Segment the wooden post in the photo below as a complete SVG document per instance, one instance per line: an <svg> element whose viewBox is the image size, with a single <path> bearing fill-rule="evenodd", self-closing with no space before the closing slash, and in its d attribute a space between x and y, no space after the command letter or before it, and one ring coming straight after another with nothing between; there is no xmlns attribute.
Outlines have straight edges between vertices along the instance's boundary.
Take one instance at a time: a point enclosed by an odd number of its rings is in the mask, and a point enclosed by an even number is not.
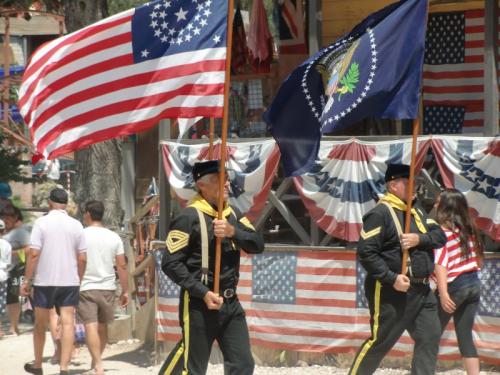
<svg viewBox="0 0 500 375"><path fill-rule="evenodd" d="M420 124L419 123L419 119L413 119L413 125L412 148L411 152L410 173L406 199L407 207L405 215L405 224L404 233L410 233L411 212L413 196L414 189L415 171L416 158L417 138L419 131ZM409 252L408 249L403 249L402 268L402 274L405 275L406 274L407 262Z"/></svg>
<svg viewBox="0 0 500 375"><path fill-rule="evenodd" d="M228 124L228 114L229 96L230 80L231 58L232 35L234 12L234 0L228 0L227 37L226 64L225 75L224 98L223 117L221 135L221 150L220 159L219 182L218 213L218 220L222 219L222 214L224 206L225 165L226 159L226 148ZM216 251L214 277L214 293L219 294L221 252L221 237L216 237Z"/></svg>
<svg viewBox="0 0 500 375"><path fill-rule="evenodd" d="M9 120L10 82L10 18L9 13L6 13L5 17L5 29L3 50L4 60L4 72L3 95L3 121L6 127L9 123Z"/></svg>
<svg viewBox="0 0 500 375"><path fill-rule="evenodd" d="M209 160L213 160L214 150L213 151L214 145L214 128L215 126L213 117L210 118L209 131L209 149L208 158Z"/></svg>

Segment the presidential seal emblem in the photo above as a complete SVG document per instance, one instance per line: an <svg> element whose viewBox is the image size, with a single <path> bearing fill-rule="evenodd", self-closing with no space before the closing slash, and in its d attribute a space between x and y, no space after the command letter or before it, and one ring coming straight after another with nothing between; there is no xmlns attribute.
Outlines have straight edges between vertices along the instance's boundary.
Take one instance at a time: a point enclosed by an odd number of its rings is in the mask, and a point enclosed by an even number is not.
<svg viewBox="0 0 500 375"><path fill-rule="evenodd" d="M353 94L356 87L359 81L359 64L352 60L355 52L359 45L359 38L353 41L346 43L324 55L319 61L316 67L317 71L321 74L323 81L323 85L325 89L324 93L326 97L326 103L323 111L329 111L335 101L335 95L338 94L337 101L344 95L348 93Z"/></svg>

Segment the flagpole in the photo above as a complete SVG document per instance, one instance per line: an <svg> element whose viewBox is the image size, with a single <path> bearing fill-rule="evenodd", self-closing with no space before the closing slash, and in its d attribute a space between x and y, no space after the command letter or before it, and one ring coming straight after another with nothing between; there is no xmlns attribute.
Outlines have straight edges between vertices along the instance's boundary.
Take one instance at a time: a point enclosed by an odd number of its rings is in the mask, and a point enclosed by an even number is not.
<svg viewBox="0 0 500 375"><path fill-rule="evenodd" d="M209 130L209 146L208 159L211 160L213 159L213 154L214 154L213 150L214 144L213 146L214 140L214 126L215 126L213 117L210 117Z"/></svg>
<svg viewBox="0 0 500 375"><path fill-rule="evenodd" d="M417 138L419 131L420 125L420 121L418 118L413 120L413 125L412 144L411 155L410 170L406 201L407 205L405 216L405 225L404 232L405 234L410 232L410 226L412 203L414 190L415 172L416 156L417 142ZM407 248L403 248L402 267L402 274L406 274L407 262L409 251Z"/></svg>
<svg viewBox="0 0 500 375"><path fill-rule="evenodd" d="M228 114L229 96L230 80L231 58L231 54L234 8L234 0L228 0L227 36L226 64L225 69L224 103L221 136L220 166L219 175L219 186L218 209L218 217L219 221L223 218L222 214L224 206L224 196L225 176L226 148L228 124ZM214 293L219 294L220 269L221 257L221 243L222 239L220 237L216 237L216 246L214 278Z"/></svg>
<svg viewBox="0 0 500 375"><path fill-rule="evenodd" d="M406 200L407 204L407 208L405 214L405 225L404 232L405 234L410 232L410 225L412 204L414 191L415 171L417 144L417 139L420 127L420 119L422 115L422 81L421 81L419 105L420 113L416 119L413 119L412 138L412 143L410 167L409 183ZM409 251L408 249L403 249L402 260L402 275L406 274ZM425 33L426 35L429 11L429 0L426 4L425 29Z"/></svg>

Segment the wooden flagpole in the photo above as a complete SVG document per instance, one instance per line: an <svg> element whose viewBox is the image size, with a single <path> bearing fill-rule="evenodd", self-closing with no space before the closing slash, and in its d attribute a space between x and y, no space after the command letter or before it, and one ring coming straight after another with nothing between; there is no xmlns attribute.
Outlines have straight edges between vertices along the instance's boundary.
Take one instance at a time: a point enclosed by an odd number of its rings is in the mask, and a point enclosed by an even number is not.
<svg viewBox="0 0 500 375"><path fill-rule="evenodd" d="M3 48L3 54L4 62L3 66L4 70L3 91L3 120L6 127L9 123L9 107L10 85L10 14L6 13L4 17L5 27L4 39Z"/></svg>
<svg viewBox="0 0 500 375"><path fill-rule="evenodd" d="M407 195L406 199L407 207L405 214L405 224L404 233L410 233L411 215L412 204L414 192L415 170L417 146L417 137L419 132L420 126L420 119L422 116L422 95L420 95L420 112L419 117L413 120L412 139L412 145L410 166L409 185L407 191ZM404 249L403 248L401 274L406 275L407 268L407 264L409 253L409 249ZM429 7L429 1L427 1L427 7L425 25L425 29L428 21ZM422 93L422 87L420 87L420 93Z"/></svg>
<svg viewBox="0 0 500 375"><path fill-rule="evenodd" d="M220 159L219 182L218 211L218 220L223 219L222 214L224 206L225 167L226 157L226 148L228 128L228 113L230 80L232 39L234 11L234 0L228 0L227 36L227 42L225 76L224 97L223 117L221 135L221 146ZM219 294L220 271L221 255L221 238L217 236L216 241L215 270L214 273L214 293Z"/></svg>
<svg viewBox="0 0 500 375"><path fill-rule="evenodd" d="M411 154L410 171L409 180L406 199L407 207L405 215L405 225L404 232L405 234L410 232L411 213L413 196L414 192L415 171L416 157L417 142L417 138L419 131L420 125L420 121L418 118L413 120L412 148ZM409 251L408 249L403 249L402 266L402 274L405 275L406 274L407 262Z"/></svg>
<svg viewBox="0 0 500 375"><path fill-rule="evenodd" d="M214 150L213 152L214 144L214 128L215 126L213 117L210 118L209 129L209 147L208 158L209 160L213 160Z"/></svg>

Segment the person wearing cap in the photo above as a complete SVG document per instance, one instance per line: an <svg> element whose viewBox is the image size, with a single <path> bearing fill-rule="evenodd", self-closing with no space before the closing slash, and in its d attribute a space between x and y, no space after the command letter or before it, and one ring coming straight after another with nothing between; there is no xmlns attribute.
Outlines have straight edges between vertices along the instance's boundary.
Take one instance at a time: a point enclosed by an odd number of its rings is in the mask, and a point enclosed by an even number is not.
<svg viewBox="0 0 500 375"><path fill-rule="evenodd" d="M5 210L11 207L12 207L12 201L9 199L12 195L12 191L9 184L4 182L0 182L0 215L2 215Z"/></svg>
<svg viewBox="0 0 500 375"><path fill-rule="evenodd" d="M365 294L368 301L370 313L371 336L360 347L351 366L349 374L373 374L383 358L395 344L406 329L415 342L411 373L418 375L430 375L435 373L441 331L437 311L437 300L429 285L429 279L434 269L434 249L441 247L446 243L446 236L437 223L429 218L415 198L412 203L410 233L404 234L407 192L409 181L410 166L401 164L389 164L385 174L387 191L376 206L363 217L363 223L357 250L358 258L367 272L365 283ZM409 254L407 271L402 273L402 249L409 249Z"/></svg>
<svg viewBox="0 0 500 375"><path fill-rule="evenodd" d="M239 277L240 250L250 253L261 253L264 249L263 239L255 230L249 220L227 202L229 183L226 178L224 188L224 198L223 219L217 221L217 209L219 193L219 161L208 161L195 164L192 171L194 181L199 194L172 220L166 241L166 249L162 261L162 271L181 287L180 293L179 314L182 331L182 339L172 351L161 368L159 374L185 374L200 375L206 373L212 344L216 339L224 357L225 375L253 375L254 363L250 348L249 334L244 311L238 299L236 289ZM221 238L220 289L213 292L216 237Z"/></svg>
<svg viewBox="0 0 500 375"><path fill-rule="evenodd" d="M60 366L60 374L68 374L68 366L70 361L74 338L74 312L79 300L79 285L85 270L86 260L86 246L83 227L81 223L68 215L65 209L68 202L68 195L66 191L56 187L50 193L48 202L49 206L48 214L37 219L34 224L31 235L31 246L25 271L25 277L21 287L21 295L28 296L33 284L33 304L35 311L34 340L33 338L35 361L24 365L25 371L34 374L43 374L42 361L46 330L49 322L50 310L55 307L59 312L62 330Z"/></svg>
<svg viewBox="0 0 500 375"><path fill-rule="evenodd" d="M7 284L8 275L9 275L8 269L11 263L11 252L12 248L8 241L2 238L3 234L5 230L5 225L4 221L0 219L0 316L5 313L6 306ZM2 337L3 333L0 326L0 337Z"/></svg>

